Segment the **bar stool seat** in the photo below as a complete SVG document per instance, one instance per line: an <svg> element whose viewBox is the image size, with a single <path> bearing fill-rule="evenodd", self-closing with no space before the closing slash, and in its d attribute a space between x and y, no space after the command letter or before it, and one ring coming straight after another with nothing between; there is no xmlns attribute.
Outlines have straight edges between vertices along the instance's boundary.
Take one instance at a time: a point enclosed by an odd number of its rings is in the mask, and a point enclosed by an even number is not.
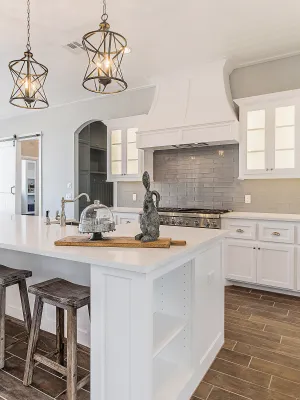
<svg viewBox="0 0 300 400"><path fill-rule="evenodd" d="M77 310L83 306L87 306L90 314L90 287L75 284L60 278L55 278L50 280L33 285L29 287L29 292L36 296L31 330L28 344L28 348L23 383L26 387L32 383L33 373L35 363L41 363L67 377L67 400L76 400L78 390L86 385L89 381L89 374L78 382L77 381ZM56 306L56 349L48 354L41 354L36 351L44 303ZM64 365L64 347L65 343L64 326L64 310L67 310L67 366ZM56 361L52 360L54 355L56 356Z"/></svg>
<svg viewBox="0 0 300 400"><path fill-rule="evenodd" d="M33 285L29 287L29 293L31 293L42 298L46 302L54 305L58 307L67 309L68 307L72 307L76 309L80 308L90 303L90 288L82 285L75 284L66 280L58 278L55 278L50 280Z"/></svg>
<svg viewBox="0 0 300 400"><path fill-rule="evenodd" d="M32 272L27 270L21 270L8 267L0 264L0 369L4 368L5 358L5 351L12 347L19 342L24 340L24 337L23 337L16 341L6 348L5 347L5 320L6 298L6 288L13 285L18 284L20 294L25 327L25 328L29 336L31 325L31 315L29 302L27 289L26 278L32 277Z"/></svg>
<svg viewBox="0 0 300 400"><path fill-rule="evenodd" d="M32 272L27 270L21 270L10 268L6 266L2 265L0 265L0 285L7 286L9 286L19 282L20 280L28 278L32 276Z"/></svg>

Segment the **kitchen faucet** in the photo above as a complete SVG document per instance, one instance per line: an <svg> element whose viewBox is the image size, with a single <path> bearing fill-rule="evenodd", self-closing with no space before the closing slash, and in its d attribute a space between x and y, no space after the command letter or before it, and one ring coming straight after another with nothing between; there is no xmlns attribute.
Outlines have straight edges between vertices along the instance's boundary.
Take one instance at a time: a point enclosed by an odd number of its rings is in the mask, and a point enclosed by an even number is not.
<svg viewBox="0 0 300 400"><path fill-rule="evenodd" d="M83 196L85 196L87 200L87 202L90 202L90 198L88 194L84 193L82 193L78 195L78 196L71 200L66 199L63 197L62 196L61 203L61 211L60 222L60 226L62 227L66 226L66 220L65 207L65 203L69 203L77 201L77 200Z"/></svg>

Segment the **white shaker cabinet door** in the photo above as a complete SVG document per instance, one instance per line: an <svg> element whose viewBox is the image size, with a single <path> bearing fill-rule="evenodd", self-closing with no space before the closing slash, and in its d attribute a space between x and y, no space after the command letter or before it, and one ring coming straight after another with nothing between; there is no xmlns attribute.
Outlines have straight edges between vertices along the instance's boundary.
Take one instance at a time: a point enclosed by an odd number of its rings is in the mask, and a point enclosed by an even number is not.
<svg viewBox="0 0 300 400"><path fill-rule="evenodd" d="M225 277L228 279L232 279L240 281L256 283L256 243L240 240L231 240L229 239L225 241L224 251L225 263Z"/></svg>
<svg viewBox="0 0 300 400"><path fill-rule="evenodd" d="M297 247L296 252L296 261L297 259L296 266L296 270L297 270L296 274L297 278L296 288L299 292L300 290L300 247Z"/></svg>
<svg viewBox="0 0 300 400"><path fill-rule="evenodd" d="M286 245L260 243L257 252L257 283L280 288L293 289L295 288L295 277L294 254L294 246Z"/></svg>

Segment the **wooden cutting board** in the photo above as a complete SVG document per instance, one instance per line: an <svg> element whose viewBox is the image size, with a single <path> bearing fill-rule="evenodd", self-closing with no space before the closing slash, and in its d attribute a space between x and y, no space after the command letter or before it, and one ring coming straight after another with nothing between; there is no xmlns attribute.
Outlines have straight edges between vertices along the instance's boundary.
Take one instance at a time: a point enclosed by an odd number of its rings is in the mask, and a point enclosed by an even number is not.
<svg viewBox="0 0 300 400"><path fill-rule="evenodd" d="M73 246L96 247L111 247L134 248L170 248L170 246L186 246L186 241L182 240L173 240L169 238L159 238L157 241L153 242L144 243L136 240L132 237L108 237L102 240L95 241L91 241L88 236L69 236L54 242L55 246Z"/></svg>

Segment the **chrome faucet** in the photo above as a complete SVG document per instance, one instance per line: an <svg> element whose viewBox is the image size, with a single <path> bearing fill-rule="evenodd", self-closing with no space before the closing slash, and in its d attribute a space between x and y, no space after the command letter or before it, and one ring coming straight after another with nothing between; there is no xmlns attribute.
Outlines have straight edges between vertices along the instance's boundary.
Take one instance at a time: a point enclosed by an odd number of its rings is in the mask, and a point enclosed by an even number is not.
<svg viewBox="0 0 300 400"><path fill-rule="evenodd" d="M87 202L90 202L90 198L88 194L84 193L82 193L78 195L78 196L71 200L68 200L63 197L62 196L61 203L61 209L60 222L60 226L62 227L66 226L66 220L65 207L65 203L69 203L77 201L77 200L83 196L85 196L87 200Z"/></svg>

